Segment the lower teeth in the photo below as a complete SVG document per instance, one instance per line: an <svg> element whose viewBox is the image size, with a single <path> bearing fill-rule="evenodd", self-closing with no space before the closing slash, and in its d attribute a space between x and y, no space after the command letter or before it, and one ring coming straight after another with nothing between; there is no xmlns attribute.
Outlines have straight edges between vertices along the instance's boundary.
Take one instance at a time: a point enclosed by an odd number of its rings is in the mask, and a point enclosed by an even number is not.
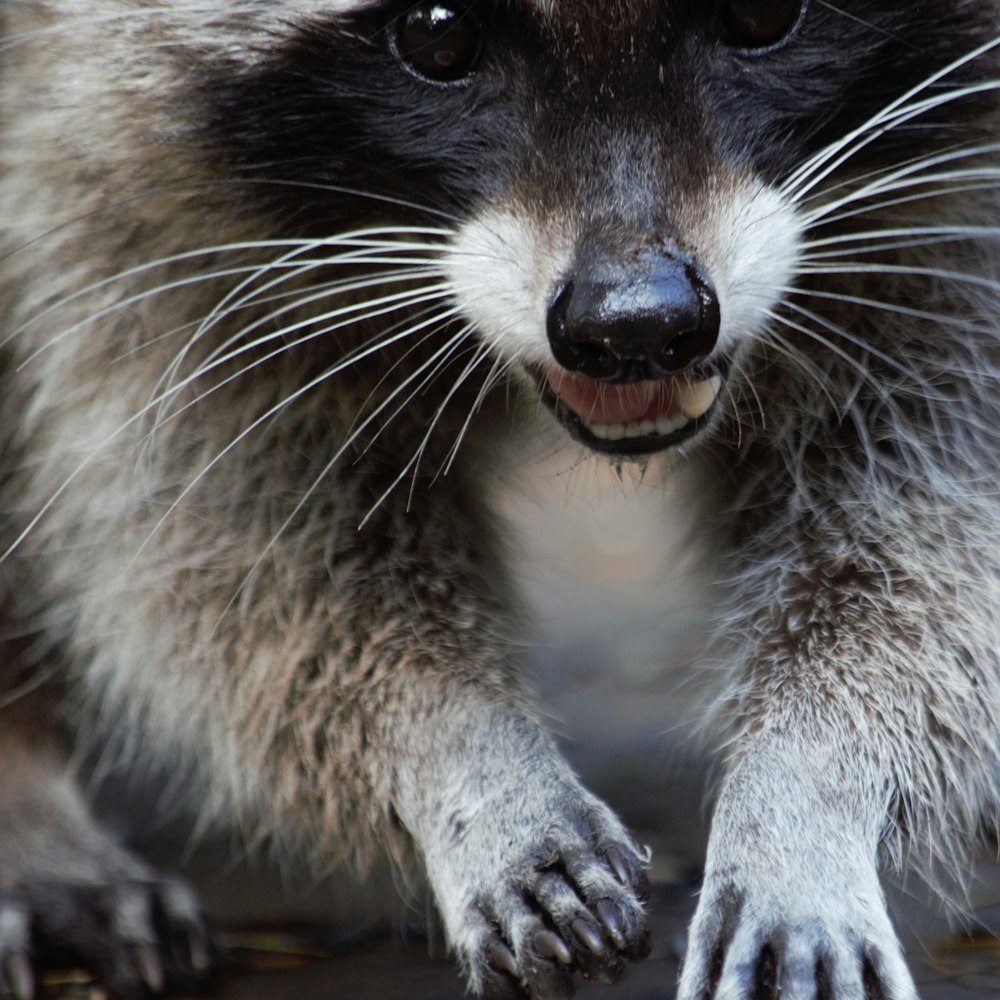
<svg viewBox="0 0 1000 1000"><path fill-rule="evenodd" d="M633 424L590 425L586 429L596 437L611 441L652 436L665 436L681 429L690 422L687 417L680 415L669 417L660 417L656 421L648 420Z"/></svg>

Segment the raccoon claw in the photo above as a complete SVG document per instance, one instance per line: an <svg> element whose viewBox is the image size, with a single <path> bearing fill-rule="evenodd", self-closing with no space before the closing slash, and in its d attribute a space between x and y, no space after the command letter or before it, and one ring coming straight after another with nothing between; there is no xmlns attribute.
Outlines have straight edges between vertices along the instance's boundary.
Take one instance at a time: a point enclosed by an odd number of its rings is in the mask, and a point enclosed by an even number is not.
<svg viewBox="0 0 1000 1000"><path fill-rule="evenodd" d="M605 850L604 856L609 866L620 884L631 889L639 900L645 902L649 900L650 886L646 866L635 854L616 845L612 845Z"/></svg>
<svg viewBox="0 0 1000 1000"><path fill-rule="evenodd" d="M526 996L548 1000L567 1000L575 994L571 973L562 965L564 958L572 960L564 943L551 931L540 931L534 941L537 958L531 960L531 971L527 977L522 977L519 964L513 952L499 939L492 940L486 950L488 964L494 972L500 974L488 977L482 993L485 1000L519 1000ZM523 985L522 978L529 984Z"/></svg>
<svg viewBox="0 0 1000 1000"><path fill-rule="evenodd" d="M491 902L482 901L480 909L491 928L481 952L490 971L482 991L488 997L562 998L574 995L573 973L578 972L587 980L610 984L619 978L628 959L639 960L649 953L649 938L642 907L631 885L645 882L633 873L640 871L638 856L631 865L626 859L632 852L620 847L616 851L620 870L626 873L624 883L612 863L601 863L607 856L584 851L545 851L543 861L529 865L521 883L507 896Z"/></svg>
<svg viewBox="0 0 1000 1000"><path fill-rule="evenodd" d="M534 939L534 949L542 958L554 959L564 965L571 965L573 960L571 951L561 937L551 931L545 930L539 932Z"/></svg>
<svg viewBox="0 0 1000 1000"><path fill-rule="evenodd" d="M31 926L29 909L23 901L12 897L0 899L0 1000L32 1000L35 990L34 975L30 959L31 943Z"/></svg>
<svg viewBox="0 0 1000 1000"><path fill-rule="evenodd" d="M34 977L30 962L25 954L16 954L8 957L4 963L2 985L0 985L0 996L4 997L9 996L17 1000L33 1000L35 986Z"/></svg>
<svg viewBox="0 0 1000 1000"><path fill-rule="evenodd" d="M868 905L851 914L847 909L805 916L800 913L782 915L772 901L750 898L731 890L705 898L692 926L691 943L682 973L678 1000L712 1000L723 997L733 1000L810 1000L819 996L827 1000L916 1000L915 989L885 912L878 914Z"/></svg>
<svg viewBox="0 0 1000 1000"><path fill-rule="evenodd" d="M131 950L131 958L130 965L134 972L151 993L157 994L162 993L165 985L165 979L163 967L156 949L152 945L143 943L135 946Z"/></svg>
<svg viewBox="0 0 1000 1000"><path fill-rule="evenodd" d="M578 918L572 922L571 928L577 940L581 942L590 952L599 957L604 955L607 946L601 934L588 922L582 918Z"/></svg>
<svg viewBox="0 0 1000 1000"><path fill-rule="evenodd" d="M162 993L168 989L194 989L203 982L214 964L215 947L212 935L191 893L177 881L137 881L111 885L65 885L35 882L0 899L0 1000L32 1000L36 996L34 967L79 963L87 967L112 998L130 998Z"/></svg>

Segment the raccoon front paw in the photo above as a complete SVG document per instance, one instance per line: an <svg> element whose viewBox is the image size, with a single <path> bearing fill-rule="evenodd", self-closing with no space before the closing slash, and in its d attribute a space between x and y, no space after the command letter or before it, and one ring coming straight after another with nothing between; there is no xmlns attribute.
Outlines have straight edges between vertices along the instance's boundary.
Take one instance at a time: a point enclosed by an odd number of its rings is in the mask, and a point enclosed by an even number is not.
<svg viewBox="0 0 1000 1000"><path fill-rule="evenodd" d="M769 892L754 892L731 883L719 884L708 878L692 926L677 1000L771 1000L779 997L784 1000L917 1000L916 991L879 894L876 880L873 891L855 891L833 884L800 885L794 905L787 896L783 902Z"/></svg>
<svg viewBox="0 0 1000 1000"><path fill-rule="evenodd" d="M79 964L91 971L107 995L118 1000L128 1000L168 990L189 990L202 984L214 966L217 953L213 936L192 893L177 880L141 880L107 884L64 884L53 882L31 883L0 893L0 1000L32 1000L36 993L36 974L39 969Z"/></svg>
<svg viewBox="0 0 1000 1000"><path fill-rule="evenodd" d="M520 998L562 998L574 995L574 973L594 982L612 983L620 976L628 960L637 961L649 955L650 939L643 903L648 897L649 885L642 854L614 818L601 807L593 812L586 810L543 827L535 847L514 852L492 871L480 871L463 911L455 910L449 922L453 946L476 994L494 1000Z"/></svg>
<svg viewBox="0 0 1000 1000"><path fill-rule="evenodd" d="M650 953L650 938L641 903L648 895L648 881L640 859L632 847L615 843L599 851L554 848L517 873L509 873L510 882L491 899L481 899L478 907L485 920L479 951L486 964L483 995L490 998L560 998L574 995L573 974L576 970L589 980L611 984L619 978L627 960L640 961Z"/></svg>

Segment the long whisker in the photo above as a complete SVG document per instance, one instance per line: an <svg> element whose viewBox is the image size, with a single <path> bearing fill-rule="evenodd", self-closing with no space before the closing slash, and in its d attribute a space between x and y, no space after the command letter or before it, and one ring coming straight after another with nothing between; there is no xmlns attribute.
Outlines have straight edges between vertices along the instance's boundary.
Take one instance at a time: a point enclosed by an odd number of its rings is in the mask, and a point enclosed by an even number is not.
<svg viewBox="0 0 1000 1000"><path fill-rule="evenodd" d="M886 250L911 249L971 240L1000 239L1000 227L937 225L893 227L858 231L805 241L800 246L806 252L801 255L800 260L812 262L836 258L851 254L864 254L881 252ZM814 250L822 251L817 253L809 253Z"/></svg>
<svg viewBox="0 0 1000 1000"><path fill-rule="evenodd" d="M977 274L967 272L909 265L874 262L868 263L850 263L821 264L805 263L800 268L800 274L860 274L918 276L970 286L994 293L1000 292L1000 281Z"/></svg>
<svg viewBox="0 0 1000 1000"><path fill-rule="evenodd" d="M781 290L787 296L801 296L845 303L883 311L908 318L928 321L940 326L952 326L965 330L970 329L971 325L968 320L954 315L870 297L804 286L802 287L788 287Z"/></svg>
<svg viewBox="0 0 1000 1000"><path fill-rule="evenodd" d="M414 457L407 506L408 511L412 505L416 489L420 464L432 435L450 402L484 359L491 353L487 345L480 344L463 371L458 375L449 391L439 406L437 412L428 427ZM444 461L435 472L431 480L431 486L450 469L453 459L476 410L473 405ZM381 503L381 498L361 523L365 523ZM500 360L496 358L495 365Z"/></svg>
<svg viewBox="0 0 1000 1000"><path fill-rule="evenodd" d="M472 402L465 420L457 433L455 441L448 454L440 474L446 476L450 473L459 451L460 446L466 435L476 414L480 409L490 392L505 380L508 373L513 368L514 362L498 356L489 370L476 396Z"/></svg>
<svg viewBox="0 0 1000 1000"><path fill-rule="evenodd" d="M840 403L835 397L829 382L829 376L804 352L793 345L791 341L777 330L772 322L767 331L767 340L768 346L782 355L802 371L821 392L834 409L839 409ZM765 412L762 401L757 397L758 409L763 418Z"/></svg>
<svg viewBox="0 0 1000 1000"><path fill-rule="evenodd" d="M856 203L849 209L828 216L817 218L814 226L839 224L851 219L917 203L927 203L936 199L947 198L951 199L958 195L979 191L994 191L997 186L997 178L980 177L963 181L957 179L950 182L936 181L930 177L900 185L897 190L911 192L887 198L866 200Z"/></svg>
<svg viewBox="0 0 1000 1000"><path fill-rule="evenodd" d="M782 187L782 194L798 201L847 161L886 132L930 110L964 98L995 89L999 83L992 81L961 87L914 102L915 98L970 63L990 52L1000 44L998 36L958 58L909 89L859 126L809 159L788 177Z"/></svg>
<svg viewBox="0 0 1000 1000"><path fill-rule="evenodd" d="M424 376L428 368L438 363L440 359L453 353L468 336L472 328L468 325L460 330L441 346L423 363L411 373L362 421L340 445L318 474L284 521L277 529L246 573L243 581L219 616L220 623L270 552L285 533L318 487L369 426L380 417L396 397L408 389L411 384ZM434 329L442 329L454 316L454 311L439 314L422 326L435 325ZM331 375L324 373L316 383ZM422 380L414 392L418 392L423 384ZM270 418L266 413L262 419ZM363 523L358 525L359 531Z"/></svg>
<svg viewBox="0 0 1000 1000"><path fill-rule="evenodd" d="M401 227L390 229L381 228L349 232L325 239L319 239L289 250L285 255L263 265L223 296L204 320L198 334L203 335L223 316L229 312L232 304L245 302L241 294L262 277L275 270L280 270L303 254L332 249L341 251L333 257L312 258L304 262L295 261L293 273L280 275L264 285L262 291L316 269L334 265L366 263L380 254L405 253L412 250L425 256L430 246L426 242L410 243L396 239L387 240L371 238L384 233L432 236L442 238L449 235L447 230L416 227ZM415 262L400 258L399 263L426 263L426 256Z"/></svg>
<svg viewBox="0 0 1000 1000"><path fill-rule="evenodd" d="M239 346L226 355L215 358L210 364L201 365L182 380L171 385L159 398L159 412L149 437L165 425L225 386L271 360L299 346L327 335L358 321L359 317L349 316L329 325L319 328L288 342L283 341L293 328L288 327ZM209 372L248 352L276 339L283 340L280 346L236 371L176 409L166 412L164 407L189 385L202 378ZM448 286L433 286L410 291L408 297L397 299L382 308L366 311L360 319L369 319L395 312L404 307L413 307L447 298ZM370 355L372 346L379 349L395 342L394 334L387 339L384 330L359 347L347 353L340 362L344 367ZM415 318L412 314L407 320Z"/></svg>
<svg viewBox="0 0 1000 1000"><path fill-rule="evenodd" d="M452 398L468 377L475 364L489 353L485 345L480 345L474 355L473 359L456 379L448 393L438 406L417 449L389 486L374 503L359 523L359 530L364 527L403 480L409 476L416 477L422 457L433 433ZM439 363L424 382L414 390L414 395L422 390L442 369L443 365ZM472 331L474 327L470 325L462 328L456 336L456 349ZM408 510L414 493L412 484L407 506Z"/></svg>
<svg viewBox="0 0 1000 1000"><path fill-rule="evenodd" d="M883 402L891 406L894 404L890 390L873 378L869 369L857 358L817 331L785 315L773 311L768 314L771 320L799 333L820 344L849 365L876 391ZM864 350L868 350L869 346L818 315L802 307L787 304L789 308L826 329L833 334ZM877 351L872 350L871 354L895 368L907 377L915 377L903 366Z"/></svg>
<svg viewBox="0 0 1000 1000"><path fill-rule="evenodd" d="M393 283L403 284L402 277L406 272L440 277L441 273L436 261L425 261L418 264L406 261L411 266L395 268L396 260L388 260L394 266L393 270L374 273L389 276L387 281L369 274L359 278L347 279L334 283L331 288L315 287L289 303L248 323L212 350L205 360L209 361L230 349L233 343L246 337L262 327L272 324L275 319L297 310L302 306L310 305L333 296L345 297L350 293ZM312 316L285 328L285 333L326 321L337 314L346 315L353 311L363 310L371 300L359 302L350 300L337 310ZM393 293L380 298L376 304L391 300ZM407 291L394 293L397 298L405 298ZM246 302L240 309L246 309L256 303ZM196 331L192 344L199 335ZM392 282L392 276L398 278L396 282Z"/></svg>
<svg viewBox="0 0 1000 1000"><path fill-rule="evenodd" d="M0 555L0 562L6 560L50 511L60 498L101 453L138 422L144 419L171 394L178 390L172 387L159 397L153 399L127 419L88 452L86 456L70 471L59 485L39 508L20 532ZM306 392L326 377L330 377L384 348L409 336L411 331L406 329L383 341L379 341L355 353L335 365L325 373L302 388L284 403L289 403ZM269 410L227 447L227 452L236 446L240 440L273 415ZM221 454L213 461L213 465L225 456ZM196 485L192 482L184 493L188 492ZM199 478L209 470L203 469ZM282 408L280 403L275 412ZM177 502L184 498L179 496Z"/></svg>
<svg viewBox="0 0 1000 1000"><path fill-rule="evenodd" d="M413 325L394 335L331 366L286 396L252 421L209 461L183 488L151 530L145 541L141 544L133 557L134 562L166 521L206 475L252 433L294 402L337 374L357 363L365 357L370 356L404 339L433 322L443 323L453 316L456 311L452 309L442 313L432 319Z"/></svg>
<svg viewBox="0 0 1000 1000"><path fill-rule="evenodd" d="M906 169L888 173L859 187L853 188L839 198L820 203L817 208L805 215L806 223L811 226L821 222L849 218L861 211L871 210L873 200L888 194L898 196L900 192L925 189L923 197L930 198L952 193L962 187L996 182L999 171L994 167L979 166L970 168L934 171L933 168L944 165L948 159L930 157ZM862 208L835 215L846 207L860 203ZM893 205L893 201L885 200L878 205ZM976 155L983 155L983 149L976 149Z"/></svg>
<svg viewBox="0 0 1000 1000"><path fill-rule="evenodd" d="M289 312L294 312L306 305L334 296L402 282L404 278L425 277L438 274L437 270L433 265L377 272L360 279L346 279L317 286L311 294L304 295L299 291L283 293L275 298L292 300L240 328L232 335L212 349L200 362L196 373L202 373L241 354L294 332L335 318L337 313L328 313L312 316L307 320L273 330L266 336L249 339L251 333L263 326L269 326ZM162 395L164 388L176 385L176 376L196 342L196 334L178 351L154 386L153 395ZM398 293L395 309L408 302L408 296L441 286L425 286L420 289ZM348 316L352 309L361 310L367 306L393 301L386 297L343 308L343 315ZM346 321L322 328L297 343L346 325ZM265 297L253 306L263 305L271 297Z"/></svg>
<svg viewBox="0 0 1000 1000"><path fill-rule="evenodd" d="M291 309L298 308L301 304L332 296L348 289L352 291L396 283L438 273L436 268L428 267L413 267L371 273L365 280L353 279L343 279L314 286L314 294L303 296L300 289L290 290L261 298L253 303L253 307L294 300L287 310L277 309L267 316L272 321ZM126 359L183 332L197 327L199 320L194 320L149 338L119 355L119 359ZM170 384L173 375L180 366L180 351L157 381L151 396L159 398L165 384ZM227 339L225 346L230 347L240 339L239 335ZM207 362L207 358L200 361L203 368Z"/></svg>
<svg viewBox="0 0 1000 1000"><path fill-rule="evenodd" d="M412 226L408 227L369 227L326 239L279 239L235 242L202 247L144 262L87 285L37 311L30 318L7 334L0 343L4 346L47 317L69 306L74 302L117 284L124 283L157 269L166 268L200 258L263 250L285 249L285 255L262 265L243 265L206 271L142 290L92 314L63 331L30 355L28 361L84 326L122 309L137 305L151 297L191 285L243 274L252 277L275 269L300 267L292 261L300 254L325 248L347 245L363 251L389 253L394 250L426 252L429 244L373 239L379 234L405 233L443 238L450 235L450 231L438 228ZM424 258L416 263L427 263Z"/></svg>
<svg viewBox="0 0 1000 1000"><path fill-rule="evenodd" d="M245 353L278 339L282 339L305 329L320 327L304 338L302 342L333 331L362 319L384 315L412 302L420 302L425 295L443 295L448 289L447 283L408 288L372 299L361 301L352 301L336 309L318 313L252 338L248 336L283 315L298 308L301 302L294 302L248 324L209 353L187 380L192 380L202 373ZM369 285L361 281L356 287L363 290ZM327 295L318 295L308 299L323 298ZM176 359L171 367L178 365Z"/></svg>
<svg viewBox="0 0 1000 1000"><path fill-rule="evenodd" d="M169 381L180 367L191 348L204 337L212 327L234 311L248 306L288 280L301 280L305 274L317 268L364 265L377 261L380 266L392 265L400 269L406 266L432 266L436 258L428 256L429 243L410 244L398 239L384 240L358 239L358 232L366 237L371 233L379 233L385 230L369 230L346 234L333 238L319 241L312 247L294 249L276 262L266 264L227 294L205 318L165 373L165 378ZM305 250L325 249L330 246L351 247L351 252L343 251L332 257L322 257L302 262L295 262L292 270L272 278L262 286L249 290L254 282L274 269L283 267ZM414 227L409 227L395 232L421 233L439 236L445 231ZM415 258L397 255L409 249L418 251L421 255ZM275 317L263 317L250 327L250 331ZM231 338L214 350L225 351L230 346ZM363 289L365 279L354 279L361 282L357 287ZM353 290L349 282L341 291ZM245 329L235 336L245 336L249 331Z"/></svg>
<svg viewBox="0 0 1000 1000"><path fill-rule="evenodd" d="M5 336L0 345L4 346L44 319L84 297L157 268L170 266L208 255L220 255L224 253L268 248L293 243L297 245L301 241L266 241L262 243L231 244L203 248L165 257L127 269L84 287L40 310ZM136 305L153 296L195 284L245 273L251 268L244 266L202 272L146 289L87 316L44 344L29 356L29 361L85 326L119 310Z"/></svg>
<svg viewBox="0 0 1000 1000"><path fill-rule="evenodd" d="M426 375L418 385L393 411L370 437L358 454L357 461L361 460L377 442L380 436L400 415L404 413L415 398L424 391L451 361L453 352L436 351L434 355L420 366ZM386 372L375 385L359 411L363 413L366 407L400 367L404 365L407 359L429 339L436 335L439 328L435 327L409 347ZM469 331L463 329L461 337L456 335L456 347ZM395 398L396 393L390 393L391 398ZM351 432L355 429L352 424Z"/></svg>

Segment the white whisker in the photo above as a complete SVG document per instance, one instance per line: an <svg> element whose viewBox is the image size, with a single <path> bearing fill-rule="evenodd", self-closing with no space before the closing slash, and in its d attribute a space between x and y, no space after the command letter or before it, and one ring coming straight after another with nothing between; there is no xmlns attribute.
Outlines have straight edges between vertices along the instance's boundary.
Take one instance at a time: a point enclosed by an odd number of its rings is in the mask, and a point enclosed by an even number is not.
<svg viewBox="0 0 1000 1000"><path fill-rule="evenodd" d="M399 233L427 235L443 238L450 234L445 230L409 227L391 229L380 227L351 231L331 237L306 242L273 261L265 263L227 293L204 319L199 335L205 334L219 318L230 311L232 303L252 300L253 295L244 299L241 294L258 280L273 271L292 266L292 274L282 274L263 285L263 291L315 269L337 265L367 264L373 261L381 262L380 255L413 252L426 254L430 246L426 243L408 243L400 240L374 239L376 235ZM323 256L300 262L295 259L305 254L332 249L341 251L332 257ZM403 264L425 264L429 261L423 256L417 261L394 257L391 262Z"/></svg>
<svg viewBox="0 0 1000 1000"><path fill-rule="evenodd" d="M469 335L471 327L463 327L393 389L361 423L356 425L315 477L283 522L272 535L268 543L245 574L243 582L233 595L220 616L220 622L237 599L240 593L260 567L265 559L299 514L320 484L354 445L369 425L379 418L396 397L403 393L414 381L421 380L415 392L419 392L424 383L424 377L428 368L438 363L442 356L450 356ZM454 317L454 312L439 314L420 326L425 327L433 324L436 331L442 328ZM390 421L405 408L405 403L389 417ZM317 380L317 384L329 375L325 373ZM269 413L259 420L269 419ZM363 525L362 521L358 526L359 531ZM413 398L412 392L407 401Z"/></svg>
<svg viewBox="0 0 1000 1000"><path fill-rule="evenodd" d="M934 198L979 185L994 185L1000 176L999 168L982 166L960 169L936 171L931 170L947 162L945 158L931 157L900 170L887 173L859 187L850 189L838 199L822 203L804 217L810 227L824 221L829 222L852 217L860 212L870 211L873 203L881 207L897 204L895 200L873 201L888 194L897 195L902 192L917 189L918 193L913 197ZM850 212L841 212L845 207L860 204L860 208ZM976 149L976 155L985 155L983 149Z"/></svg>
<svg viewBox="0 0 1000 1000"><path fill-rule="evenodd" d="M952 282L986 290L995 293L1000 291L1000 281L977 274L949 269L874 262L868 263L860 262L851 264L838 262L833 264L822 264L804 263L800 269L800 274L839 274L843 275L858 274L910 276L919 276L943 282Z"/></svg>
<svg viewBox="0 0 1000 1000"><path fill-rule="evenodd" d="M366 312L360 316L351 316L287 342L229 375L178 408L165 412L164 407L186 388L213 370L248 352L275 340L282 340L293 331L293 327L282 328L254 341L243 343L225 355L214 358L211 363L201 365L181 380L173 383L157 397L159 412L148 437L152 437L159 429L225 386L279 356L302 345L328 335L361 320L366 320L394 312L404 307L410 308L446 298L447 288L436 287L431 290L421 289L411 291L408 297L400 299L383 308ZM372 345L379 349L395 342L395 335L385 336L389 331L383 330L358 347L350 351L340 360L341 369L370 355ZM414 318L412 314L407 317L407 323Z"/></svg>
<svg viewBox="0 0 1000 1000"><path fill-rule="evenodd" d="M190 479L151 530L149 534L133 556L133 561L140 555L148 543L182 502L214 467L218 464L252 433L294 402L331 378L367 357L411 336L417 331L435 322L444 323L455 314L455 310L448 310L426 321L408 327L404 330L371 346L331 366L293 391L253 420Z"/></svg>
<svg viewBox="0 0 1000 1000"><path fill-rule="evenodd" d="M448 295L449 287L445 282L432 285L409 288L371 299L351 302L336 309L318 313L311 313L306 317L293 323L284 325L257 337L249 338L250 334L290 311L295 311L300 303L295 302L249 323L211 352L184 381L191 382L202 374L243 354L277 340L286 338L306 329L316 328L295 342L303 343L355 323L387 314L408 306Z"/></svg>
<svg viewBox="0 0 1000 1000"><path fill-rule="evenodd" d="M441 474L447 476L450 472L458 455L461 444L465 437L477 412L479 411L490 392L505 380L505 377L513 367L513 362L498 356L494 360L476 396L471 403L465 420L459 429L454 443L448 453ZM487 353L484 349L483 354Z"/></svg>
<svg viewBox="0 0 1000 1000"><path fill-rule="evenodd" d="M771 312L769 316L773 321L799 333L820 344L855 370L877 394L881 401L891 406L894 404L889 388L880 384L872 375L871 371L859 360L816 330L806 326L790 317ZM811 311L799 306L787 304L793 311L818 324L829 332L868 353L901 372L905 376L919 382L905 367L851 335L846 331Z"/></svg>
<svg viewBox="0 0 1000 1000"><path fill-rule="evenodd" d="M799 200L865 147L887 132L933 109L970 96L995 90L1000 84L995 80L964 86L916 102L912 100L965 66L993 50L1000 44L999 36L965 54L929 76L881 109L865 122L809 159L786 179L781 189L786 196Z"/></svg>
<svg viewBox="0 0 1000 1000"><path fill-rule="evenodd" d="M800 259L808 261L821 260L846 254L877 252L883 249L908 249L968 240L981 240L1000 239L1000 226L950 225L922 225L862 230L804 241L801 246L805 252ZM809 253L815 250L822 250L818 253ZM838 247L844 249L825 249Z"/></svg>
<svg viewBox="0 0 1000 1000"><path fill-rule="evenodd" d="M364 527L405 478L411 477L411 488L408 496L407 509L411 506L415 482L421 460L433 433L451 400L464 383L475 366L489 351L484 345L480 345L475 351L472 360L458 376L445 396L438 404L434 416L428 425L420 443L409 460L389 486L374 503L358 524L359 531ZM422 384L415 390L415 394L420 392L443 370L444 366L440 361ZM466 326L461 329L456 337L456 350L473 330L473 326Z"/></svg>
<svg viewBox="0 0 1000 1000"><path fill-rule="evenodd" d="M952 326L967 331L972 328L968 320L959 316L911 306L906 306L896 302L847 293L830 291L807 286L782 289L786 296L801 296L845 303L888 312L904 317L928 321L940 326Z"/></svg>

